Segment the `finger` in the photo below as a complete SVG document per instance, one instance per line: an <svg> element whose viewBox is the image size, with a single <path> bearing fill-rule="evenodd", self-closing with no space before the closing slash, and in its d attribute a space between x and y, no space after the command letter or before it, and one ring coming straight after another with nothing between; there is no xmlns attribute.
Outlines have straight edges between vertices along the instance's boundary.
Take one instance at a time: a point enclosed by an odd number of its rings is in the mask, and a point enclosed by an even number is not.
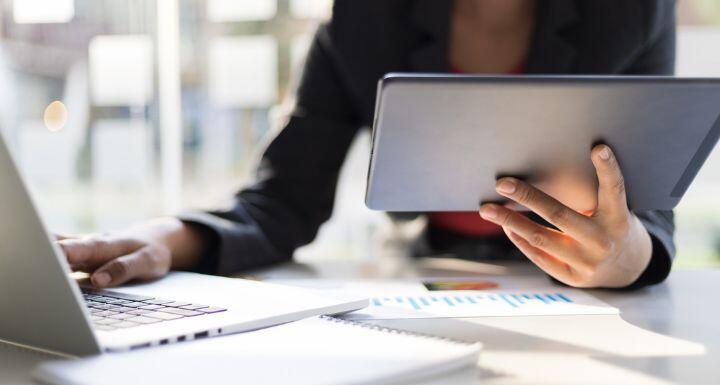
<svg viewBox="0 0 720 385"><path fill-rule="evenodd" d="M555 278L566 284L571 285L573 281L573 275L570 266L558 260L551 255L530 245L526 240L509 230L504 228L505 233L514 245L532 262L545 272Z"/></svg>
<svg viewBox="0 0 720 385"><path fill-rule="evenodd" d="M120 285L129 281L136 279L149 279L159 277L165 274L168 270L169 266L165 266L161 258L152 255L149 248L144 248L129 254L113 259L97 269L91 276L91 281L94 286L101 288Z"/></svg>
<svg viewBox="0 0 720 385"><path fill-rule="evenodd" d="M69 239L77 238L79 237L75 236L64 234L55 233L54 236L57 242L58 241Z"/></svg>
<svg viewBox="0 0 720 385"><path fill-rule="evenodd" d="M617 160L609 146L605 145L599 145L594 147L591 153L591 158L596 170L599 184L598 193L598 210L596 214L600 215L621 216L626 216L629 212L627 204L624 178Z"/></svg>
<svg viewBox="0 0 720 385"><path fill-rule="evenodd" d="M596 226L591 219L569 208L540 190L530 185L515 178L506 177L498 180L496 187L498 193L526 207L536 213L544 219L575 238L582 241L590 240L596 232Z"/></svg>
<svg viewBox="0 0 720 385"><path fill-rule="evenodd" d="M523 215L505 207L493 204L486 204L480 207L480 214L482 218L509 230L525 239L530 244L534 247L554 255L567 253L568 242L565 235L557 231L538 224Z"/></svg>
<svg viewBox="0 0 720 385"><path fill-rule="evenodd" d="M86 268L93 269L98 267L111 259L133 252L138 246L135 242L125 239L116 239L105 236L94 236L78 239L67 239L59 241L58 243L64 252L69 263L76 266L85 266Z"/></svg>
<svg viewBox="0 0 720 385"><path fill-rule="evenodd" d="M556 230L541 225L521 214L508 209L504 207L492 204L486 204L481 207L481 216L485 219L497 224L522 238L531 246L536 249L541 250L551 255L557 259L569 265L574 269L580 271L591 271L591 263L582 257L582 253L578 252L576 245L576 241L569 236Z"/></svg>

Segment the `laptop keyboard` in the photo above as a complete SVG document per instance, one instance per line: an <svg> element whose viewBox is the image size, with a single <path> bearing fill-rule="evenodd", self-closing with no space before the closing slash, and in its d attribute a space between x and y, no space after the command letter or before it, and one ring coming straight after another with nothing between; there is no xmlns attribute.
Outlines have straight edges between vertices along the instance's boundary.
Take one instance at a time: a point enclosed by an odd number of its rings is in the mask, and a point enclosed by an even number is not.
<svg viewBox="0 0 720 385"><path fill-rule="evenodd" d="M88 288L81 288L86 304L90 311L92 321L95 329L103 331L111 331L179 319L223 312L228 309L184 302L162 299Z"/></svg>

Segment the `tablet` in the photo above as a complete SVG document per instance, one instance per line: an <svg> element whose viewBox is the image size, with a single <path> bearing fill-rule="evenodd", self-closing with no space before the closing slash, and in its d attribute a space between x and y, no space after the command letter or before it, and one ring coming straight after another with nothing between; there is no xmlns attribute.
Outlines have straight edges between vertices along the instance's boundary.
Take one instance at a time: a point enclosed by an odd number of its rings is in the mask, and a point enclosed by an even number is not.
<svg viewBox="0 0 720 385"><path fill-rule="evenodd" d="M656 77L560 76L487 76L408 74L389 74L379 82L365 204L372 209L390 211L476 211L481 202L503 201L494 189L497 177L508 175L527 180L577 211L595 209L597 178L590 159L590 150L595 143L607 143L614 151L624 174L629 207L634 210L671 209L676 206L716 144L720 135L720 79Z"/></svg>

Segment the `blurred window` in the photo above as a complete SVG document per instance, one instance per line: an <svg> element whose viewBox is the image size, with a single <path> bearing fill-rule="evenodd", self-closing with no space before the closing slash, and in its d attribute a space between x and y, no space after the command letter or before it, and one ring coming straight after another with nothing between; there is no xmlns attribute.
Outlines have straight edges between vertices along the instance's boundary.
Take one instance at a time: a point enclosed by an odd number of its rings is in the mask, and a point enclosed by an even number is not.
<svg viewBox="0 0 720 385"><path fill-rule="evenodd" d="M332 0L0 0L0 123L53 231L68 233L114 230L151 216L163 214L168 201L178 200L185 207L208 207L222 202L250 180L261 140L273 126L292 79L302 63L317 24L330 15ZM342 173L334 216L322 229L318 241L298 253L300 259L370 258L384 219L383 215L365 209L363 198L369 139L366 134L357 139ZM680 265L716 265L720 240L720 156L716 150L677 211ZM720 3L716 0L679 0L678 74L684 76L720 76ZM182 147L182 159L172 171L181 178L182 192L162 187L168 172L161 148ZM173 135L162 135L160 111L182 111L172 118L180 123ZM159 2L177 1L179 17L157 13ZM179 57L162 57L157 44L179 43ZM163 74L171 73L179 68L179 91L164 82Z"/></svg>

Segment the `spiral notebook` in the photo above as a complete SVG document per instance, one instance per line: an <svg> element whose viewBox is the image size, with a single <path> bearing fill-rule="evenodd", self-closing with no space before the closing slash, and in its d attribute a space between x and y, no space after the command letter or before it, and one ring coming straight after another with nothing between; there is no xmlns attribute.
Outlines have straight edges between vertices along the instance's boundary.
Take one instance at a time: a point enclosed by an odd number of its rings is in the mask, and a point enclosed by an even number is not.
<svg viewBox="0 0 720 385"><path fill-rule="evenodd" d="M247 333L125 353L109 354L79 360L44 363L35 370L35 378L44 383L56 385L104 385L169 383L176 385L205 383L210 384L303 384L312 385L410 383L424 378L476 365L481 345L413 333L329 317L318 317Z"/></svg>

